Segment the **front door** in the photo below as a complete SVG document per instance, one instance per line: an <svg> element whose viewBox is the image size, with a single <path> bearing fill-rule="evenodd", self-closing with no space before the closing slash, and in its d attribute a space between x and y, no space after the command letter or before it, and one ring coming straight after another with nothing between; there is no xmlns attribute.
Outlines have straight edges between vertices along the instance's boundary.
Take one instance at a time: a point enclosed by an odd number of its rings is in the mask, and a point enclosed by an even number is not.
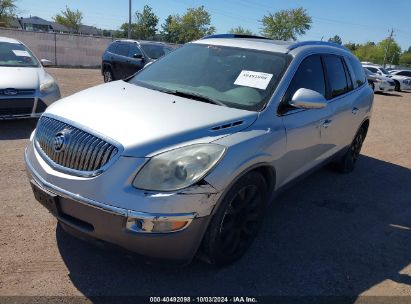
<svg viewBox="0 0 411 304"><path fill-rule="evenodd" d="M303 60L296 72L284 97L280 109L287 139L286 152L280 162L279 175L280 186L288 182L312 168L323 160L325 155L334 147L332 140L329 135L330 128L333 128L332 121L332 112L329 105L322 109L298 109L288 105L296 91L301 88L304 88L316 91L326 97L326 86L325 77L322 60L320 55L312 55Z"/></svg>

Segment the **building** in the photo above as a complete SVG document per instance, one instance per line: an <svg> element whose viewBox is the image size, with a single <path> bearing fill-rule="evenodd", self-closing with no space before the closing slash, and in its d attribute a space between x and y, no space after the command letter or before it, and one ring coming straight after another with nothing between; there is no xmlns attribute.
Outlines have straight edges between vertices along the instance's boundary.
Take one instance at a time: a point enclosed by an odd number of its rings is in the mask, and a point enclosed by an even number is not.
<svg viewBox="0 0 411 304"><path fill-rule="evenodd" d="M20 28L27 31L52 32L61 33L74 33L73 30L65 26L55 22L46 20L36 16L32 16L34 17L14 19L10 26L14 28ZM81 25L77 34L89 36L101 36L103 31L92 26L85 25Z"/></svg>

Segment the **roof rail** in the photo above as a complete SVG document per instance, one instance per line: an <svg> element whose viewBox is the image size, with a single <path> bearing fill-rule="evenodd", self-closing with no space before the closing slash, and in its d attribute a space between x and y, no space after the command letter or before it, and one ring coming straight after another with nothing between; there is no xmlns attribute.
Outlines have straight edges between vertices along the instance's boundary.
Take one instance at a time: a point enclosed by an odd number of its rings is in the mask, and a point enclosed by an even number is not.
<svg viewBox="0 0 411 304"><path fill-rule="evenodd" d="M304 41L300 42L297 42L293 44L291 44L288 48L290 51L300 47L307 46L317 45L320 46L330 46L342 49L349 51L346 47L336 43L324 41Z"/></svg>
<svg viewBox="0 0 411 304"><path fill-rule="evenodd" d="M265 37L252 35L238 34L216 34L212 35L209 35L202 38L201 39L221 38L248 38L257 39L272 40L270 39Z"/></svg>

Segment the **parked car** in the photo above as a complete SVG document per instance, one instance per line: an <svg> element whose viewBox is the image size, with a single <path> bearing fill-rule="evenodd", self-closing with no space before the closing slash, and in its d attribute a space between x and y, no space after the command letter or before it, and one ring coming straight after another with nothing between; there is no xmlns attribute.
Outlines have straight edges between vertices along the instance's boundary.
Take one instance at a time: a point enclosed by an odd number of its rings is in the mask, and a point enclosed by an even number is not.
<svg viewBox="0 0 411 304"><path fill-rule="evenodd" d="M403 76L411 78L411 70L393 70L388 72L392 75L394 75Z"/></svg>
<svg viewBox="0 0 411 304"><path fill-rule="evenodd" d="M390 78L378 75L373 73L369 70L366 68L364 68L365 73L366 73L369 85L375 93L376 92L383 92L394 91L395 87L395 81Z"/></svg>
<svg viewBox="0 0 411 304"><path fill-rule="evenodd" d="M261 225L268 204L278 191L298 178L327 163L334 162L342 173L351 172L354 168L369 126L374 94L368 86L364 70L357 58L344 48L328 42L283 42L233 35L215 35L185 45L150 65L129 79L100 85L63 99L49 108L39 121L25 152L25 160L35 198L57 218L63 228L74 233L107 241L149 257L187 262L196 255L213 264L227 264L241 257L251 245Z"/></svg>
<svg viewBox="0 0 411 304"><path fill-rule="evenodd" d="M149 41L121 40L116 40L108 46L102 57L102 63L101 70L105 82L109 82L115 80L124 79L131 76L141 69L147 64L152 62L167 54L174 49L164 43Z"/></svg>
<svg viewBox="0 0 411 304"><path fill-rule="evenodd" d="M391 74L385 69L381 66L372 64L363 64L363 68L364 67L371 71L371 72L381 76L388 77L394 80L395 84L395 91L407 90L411 90L411 78L409 77L393 74Z"/></svg>
<svg viewBox="0 0 411 304"><path fill-rule="evenodd" d="M49 65L51 62L43 58L40 62L29 49L21 42L14 39L4 37L0 37L0 119L39 117L49 105L60 98L60 92L57 82L44 69L42 65Z"/></svg>

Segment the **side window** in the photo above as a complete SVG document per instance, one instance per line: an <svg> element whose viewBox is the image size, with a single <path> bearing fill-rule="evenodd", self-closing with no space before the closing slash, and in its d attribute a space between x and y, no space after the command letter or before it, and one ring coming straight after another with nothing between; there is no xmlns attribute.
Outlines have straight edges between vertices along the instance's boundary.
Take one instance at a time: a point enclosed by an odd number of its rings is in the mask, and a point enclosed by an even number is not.
<svg viewBox="0 0 411 304"><path fill-rule="evenodd" d="M325 96L326 92L324 75L322 63L320 55L312 55L304 60L300 65L292 80L288 89L284 97L283 101L287 103L291 100L293 96L298 89L303 88L313 90Z"/></svg>
<svg viewBox="0 0 411 304"><path fill-rule="evenodd" d="M129 46L128 44L120 43L119 43L116 48L115 53L122 56L128 56L129 50Z"/></svg>
<svg viewBox="0 0 411 304"><path fill-rule="evenodd" d="M401 71L403 72L398 72L397 75L404 76L406 76L411 77L411 70L410 72L406 71Z"/></svg>
<svg viewBox="0 0 411 304"><path fill-rule="evenodd" d="M350 58L349 61L354 72L354 78L353 80L354 84L354 88L355 88L362 86L365 82L366 84L366 76L364 70L359 61L354 58Z"/></svg>
<svg viewBox="0 0 411 304"><path fill-rule="evenodd" d="M134 58L133 57L135 54L142 55L142 54L141 50L136 46L138 45L133 44L135 45L130 45L130 47L128 57Z"/></svg>
<svg viewBox="0 0 411 304"><path fill-rule="evenodd" d="M334 98L348 92L349 87L347 82L345 68L342 61L340 57L336 56L328 55L324 57L324 60L330 87L331 98Z"/></svg>
<svg viewBox="0 0 411 304"><path fill-rule="evenodd" d="M113 44L110 44L107 50L109 52L114 53L117 45L116 43L111 43Z"/></svg>
<svg viewBox="0 0 411 304"><path fill-rule="evenodd" d="M365 67L373 73L378 73L378 69L371 67Z"/></svg>

